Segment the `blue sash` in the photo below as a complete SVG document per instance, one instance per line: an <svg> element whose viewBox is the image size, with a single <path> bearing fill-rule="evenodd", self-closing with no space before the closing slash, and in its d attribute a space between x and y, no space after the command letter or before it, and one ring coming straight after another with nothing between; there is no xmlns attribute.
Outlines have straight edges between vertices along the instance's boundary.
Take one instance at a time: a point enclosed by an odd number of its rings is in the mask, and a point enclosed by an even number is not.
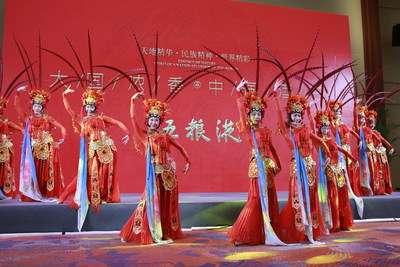
<svg viewBox="0 0 400 267"><path fill-rule="evenodd" d="M78 173L77 186L74 198L74 202L78 205L78 214L77 227L80 232L82 228L89 208L89 202L87 194L87 150L86 139L84 136L80 138L80 149L78 169Z"/></svg>

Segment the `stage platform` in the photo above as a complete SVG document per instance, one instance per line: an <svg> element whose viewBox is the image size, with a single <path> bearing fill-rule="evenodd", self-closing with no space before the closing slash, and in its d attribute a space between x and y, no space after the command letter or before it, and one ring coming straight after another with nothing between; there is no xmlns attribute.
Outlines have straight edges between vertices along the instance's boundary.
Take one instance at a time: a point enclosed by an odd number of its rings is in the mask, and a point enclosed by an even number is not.
<svg viewBox="0 0 400 267"><path fill-rule="evenodd" d="M16 199L12 200L0 200L0 215L1 213L0 233L26 233L49 232L77 232L77 211L71 210L69 206L64 204L57 204L54 202L23 202ZM225 226L233 224L245 203L247 199L247 192L243 193L180 193L180 207L181 223L183 228L218 226ZM102 204L99 213L95 213L90 208L82 231L118 231L129 218L135 209L140 199L141 194L121 194L122 203ZM364 201L364 214L363 219L386 218L400 218L400 192L395 192L390 195L363 197ZM279 206L281 210L287 202L288 192L278 192ZM356 219L360 219L356 211L353 201L351 201L354 217Z"/></svg>

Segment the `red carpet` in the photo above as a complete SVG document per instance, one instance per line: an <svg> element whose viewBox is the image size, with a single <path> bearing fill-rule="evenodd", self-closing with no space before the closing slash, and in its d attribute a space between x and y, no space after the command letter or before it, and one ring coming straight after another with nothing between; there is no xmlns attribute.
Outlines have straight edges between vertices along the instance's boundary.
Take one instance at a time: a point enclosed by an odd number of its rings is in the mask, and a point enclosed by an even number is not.
<svg viewBox="0 0 400 267"><path fill-rule="evenodd" d="M129 243L121 243L116 233L92 234L23 236L0 235L0 266L129 266L133 265L138 266L302 266L306 265L329 266L400 266L400 222L380 222L378 223L357 223L353 231L335 233L323 239L324 245L314 246L303 244L275 247L262 245L230 247L227 242L226 233L227 229L216 230L186 231L185 237L167 245L152 245L142 246Z"/></svg>

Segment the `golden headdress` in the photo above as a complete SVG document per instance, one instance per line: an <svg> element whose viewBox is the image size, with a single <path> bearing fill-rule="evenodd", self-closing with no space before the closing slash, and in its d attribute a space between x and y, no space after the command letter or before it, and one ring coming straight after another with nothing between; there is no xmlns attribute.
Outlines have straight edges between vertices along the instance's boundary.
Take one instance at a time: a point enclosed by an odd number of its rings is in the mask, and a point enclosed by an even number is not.
<svg viewBox="0 0 400 267"><path fill-rule="evenodd" d="M318 129L323 126L329 126L330 124L330 117L332 117L332 113L327 110L323 111L319 110L317 110L315 117L314 117L316 125L315 125L317 129Z"/></svg>
<svg viewBox="0 0 400 267"><path fill-rule="evenodd" d="M340 110L342 110L342 105L344 105L340 102L336 101L329 100L331 101L328 101L328 105L331 110L331 111L336 112L338 110L342 111Z"/></svg>
<svg viewBox="0 0 400 267"><path fill-rule="evenodd" d="M367 110L366 112L366 116L368 119L372 119L376 120L377 118L377 112L373 110Z"/></svg>
<svg viewBox="0 0 400 267"><path fill-rule="evenodd" d="M84 105L93 105L97 106L99 103L104 101L103 95L103 91L98 89L86 89L84 93L82 95L82 100Z"/></svg>
<svg viewBox="0 0 400 267"><path fill-rule="evenodd" d="M307 103L307 99L299 95L290 95L287 103L286 110L288 114L293 113L300 113L303 115Z"/></svg>
<svg viewBox="0 0 400 267"><path fill-rule="evenodd" d="M145 116L147 117L147 118L152 116L154 117L158 117L162 120L164 119L165 115L168 111L167 108L167 104L163 102L159 101L155 99L147 99L143 101L144 105Z"/></svg>
<svg viewBox="0 0 400 267"><path fill-rule="evenodd" d="M40 104L44 107L45 107L47 103L50 99L50 93L42 90L31 90L29 93L31 101L32 101L32 105L35 104Z"/></svg>
<svg viewBox="0 0 400 267"><path fill-rule="evenodd" d="M367 110L368 109L364 106L357 106L357 112L358 116L364 115L365 117Z"/></svg>
<svg viewBox="0 0 400 267"><path fill-rule="evenodd" d="M266 95L264 98L260 98L256 92L249 92L245 94L243 98L245 108L248 110L259 110L263 112L265 108L267 108L268 97Z"/></svg>

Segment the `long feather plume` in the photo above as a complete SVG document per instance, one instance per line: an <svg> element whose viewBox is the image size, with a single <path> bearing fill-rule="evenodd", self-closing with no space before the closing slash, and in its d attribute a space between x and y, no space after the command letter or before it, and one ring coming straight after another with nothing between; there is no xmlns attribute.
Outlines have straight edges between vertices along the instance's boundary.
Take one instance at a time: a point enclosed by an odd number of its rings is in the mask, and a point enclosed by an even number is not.
<svg viewBox="0 0 400 267"><path fill-rule="evenodd" d="M39 89L43 88L42 87L42 57L41 40L41 35L39 30L38 50L38 54L39 68Z"/></svg>
<svg viewBox="0 0 400 267"><path fill-rule="evenodd" d="M154 68L155 68L154 87L155 87L154 92L155 98L157 98L158 82L158 50L158 32L156 32L156 40L155 47L156 51L155 60L154 64L155 64Z"/></svg>
<svg viewBox="0 0 400 267"><path fill-rule="evenodd" d="M27 69L27 67L28 65L22 52L22 50L18 41L14 35L13 37L15 42L20 55L22 61L25 69ZM29 84L31 88L33 87L32 80L31 76L29 71L25 72L27 73Z"/></svg>
<svg viewBox="0 0 400 267"><path fill-rule="evenodd" d="M52 51L45 48L42 48L42 50L43 50L53 55L54 55L59 58L67 64L74 72L76 76L75 77L81 81L86 83L87 79L81 77L81 76L77 70L70 61L69 61L64 57L57 53Z"/></svg>
<svg viewBox="0 0 400 267"><path fill-rule="evenodd" d="M258 92L259 86L260 66L260 59L259 61L260 55L259 38L259 34L258 27L256 27L256 49L257 54L256 67L256 92Z"/></svg>
<svg viewBox="0 0 400 267"><path fill-rule="evenodd" d="M141 92L141 91L137 86L130 76L128 75L123 71L115 67L107 65L98 65L94 67L97 67L110 69L117 72L126 78L134 87L137 92Z"/></svg>
<svg viewBox="0 0 400 267"><path fill-rule="evenodd" d="M234 65L220 55L214 51L210 49L207 47L204 48L206 49L213 54L219 58L231 67L239 77L241 81L243 78L243 76L242 76ZM247 91L248 89L247 84L245 84L245 87Z"/></svg>
<svg viewBox="0 0 400 267"><path fill-rule="evenodd" d="M94 75L93 68L93 62L92 51L91 42L90 33L88 30L88 45L89 53L90 75L91 75L90 78L90 83L93 84L93 79Z"/></svg>
<svg viewBox="0 0 400 267"><path fill-rule="evenodd" d="M319 30L318 30L312 45L307 57L307 60L306 60L304 68L307 68L308 66L309 60L310 62L312 52L314 48L319 34ZM303 72L303 73L298 90L298 93L300 93L302 87L304 76L305 76L305 72Z"/></svg>
<svg viewBox="0 0 400 267"><path fill-rule="evenodd" d="M32 63L26 49L23 45L21 41L19 39L20 46L22 47L22 51L24 52L28 65L32 65ZM35 88L37 88L37 82L36 84L37 77L36 79L35 73L33 68L30 68L31 72L34 85Z"/></svg>
<svg viewBox="0 0 400 267"><path fill-rule="evenodd" d="M4 93L4 97L7 98L9 97L13 90L13 86L18 79L30 68L33 66L31 65L28 66L21 71L11 82L8 86L5 92ZM28 81L24 81L22 82L26 82ZM36 61L33 63L34 64Z"/></svg>
<svg viewBox="0 0 400 267"><path fill-rule="evenodd" d="M145 70L146 76L148 81L149 89L149 93L151 99L152 97L152 89L150 77L149 71L144 57L142 49L137 38L135 33L133 33L134 38L136 43L137 48L142 61L143 66Z"/></svg>
<svg viewBox="0 0 400 267"><path fill-rule="evenodd" d="M192 74L187 77L173 88L170 93L166 98L164 101L165 102L171 101L170 100L170 99L174 94L177 90L181 90L182 85L183 85L189 80L197 75L202 72L204 72L215 67L216 66L212 66L204 69L199 70Z"/></svg>
<svg viewBox="0 0 400 267"><path fill-rule="evenodd" d="M72 44L72 43L68 37L66 36L68 35L64 35L73 53L74 53L75 57L77 60L82 73L85 74L86 72L80 59L75 49Z"/></svg>

